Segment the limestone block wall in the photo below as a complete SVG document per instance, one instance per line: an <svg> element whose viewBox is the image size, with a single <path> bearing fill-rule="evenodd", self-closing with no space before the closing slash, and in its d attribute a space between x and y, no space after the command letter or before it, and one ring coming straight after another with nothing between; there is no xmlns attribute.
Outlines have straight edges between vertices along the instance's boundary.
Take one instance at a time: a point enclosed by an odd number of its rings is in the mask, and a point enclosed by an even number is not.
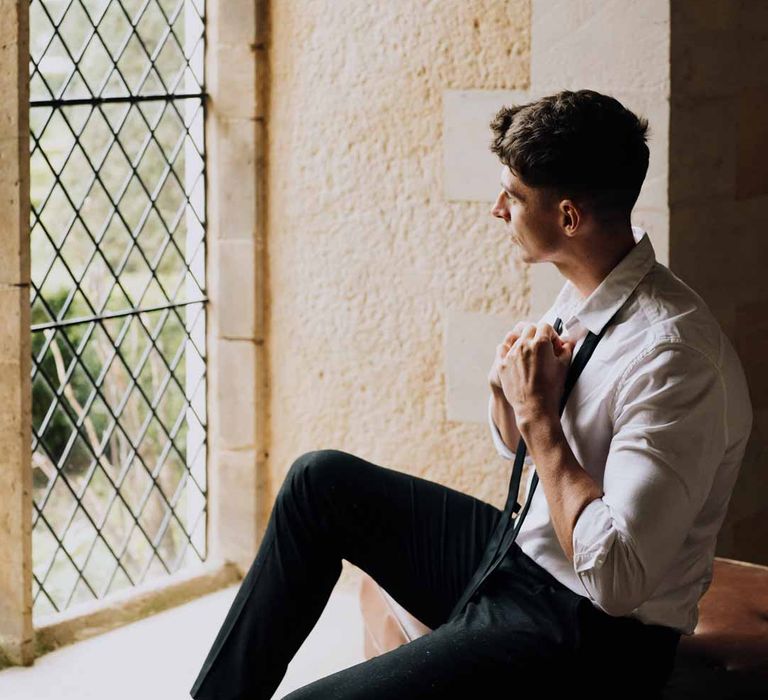
<svg viewBox="0 0 768 700"><path fill-rule="evenodd" d="M768 237L765 232L764 215L768 200L768 4L760 2L687 2L671 2L671 92L669 206L671 268L705 298L739 353L749 381L754 414L753 432L718 543L717 555L768 564L768 363L768 285L764 268L768 262Z"/></svg>

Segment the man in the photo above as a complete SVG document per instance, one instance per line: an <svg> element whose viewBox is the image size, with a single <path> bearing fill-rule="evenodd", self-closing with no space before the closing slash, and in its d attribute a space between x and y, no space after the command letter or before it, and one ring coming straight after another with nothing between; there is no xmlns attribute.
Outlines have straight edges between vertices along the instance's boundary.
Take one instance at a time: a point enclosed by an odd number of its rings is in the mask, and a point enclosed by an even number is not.
<svg viewBox="0 0 768 700"><path fill-rule="evenodd" d="M735 351L700 297L656 259L648 235L629 220L648 167L647 124L609 96L584 90L564 91L526 105L502 108L491 123L493 151L502 162L501 192L491 212L505 222L525 261L554 263L567 280L551 308L536 324L521 322L501 341L490 371L489 426L498 452L511 460L521 436L540 482L514 543L465 606L453 609L476 575L503 514L494 506L442 485L330 449L305 453L293 463L277 496L263 542L192 689L193 698L270 698L289 662L321 614L346 559L373 576L400 603L433 631L392 651L320 679L289 694L286 698L488 698L528 691L566 691L590 697L657 697L671 670L679 637L692 632L697 620L697 602L709 584L716 541L751 428L752 414L745 378ZM561 416L559 409L570 364L591 333L601 338L571 391ZM562 321L562 334L554 332L555 319Z"/></svg>

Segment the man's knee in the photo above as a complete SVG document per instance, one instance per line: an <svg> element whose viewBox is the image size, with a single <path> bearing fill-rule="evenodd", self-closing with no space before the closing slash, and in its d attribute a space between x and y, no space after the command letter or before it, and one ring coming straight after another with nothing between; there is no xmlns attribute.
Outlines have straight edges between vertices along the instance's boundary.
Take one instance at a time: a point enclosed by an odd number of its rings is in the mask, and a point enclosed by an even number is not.
<svg viewBox="0 0 768 700"><path fill-rule="evenodd" d="M316 472L334 471L338 469L340 463L344 462L349 455L342 451L334 449L319 449L306 452L295 459L291 466L290 471L302 474L307 471Z"/></svg>
<svg viewBox="0 0 768 700"><path fill-rule="evenodd" d="M334 449L321 449L305 452L294 460L284 480L281 492L287 489L300 489L305 492L312 488L316 489L334 482L339 478L341 472L348 464L349 455L342 451Z"/></svg>

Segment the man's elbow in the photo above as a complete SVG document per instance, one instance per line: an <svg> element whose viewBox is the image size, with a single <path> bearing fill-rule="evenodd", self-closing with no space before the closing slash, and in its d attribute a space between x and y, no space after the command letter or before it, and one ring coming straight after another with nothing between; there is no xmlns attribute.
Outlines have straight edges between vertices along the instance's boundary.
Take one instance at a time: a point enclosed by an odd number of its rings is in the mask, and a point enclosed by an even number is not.
<svg viewBox="0 0 768 700"><path fill-rule="evenodd" d="M616 597L602 596L595 601L601 609L609 615L613 617L625 617L630 615L642 602L636 598L624 598Z"/></svg>
<svg viewBox="0 0 768 700"><path fill-rule="evenodd" d="M578 572L583 584L592 600L607 614L614 617L626 617L651 597L650 584L638 562L633 565L629 564L629 555L623 556L626 551L621 552L615 545L599 567Z"/></svg>

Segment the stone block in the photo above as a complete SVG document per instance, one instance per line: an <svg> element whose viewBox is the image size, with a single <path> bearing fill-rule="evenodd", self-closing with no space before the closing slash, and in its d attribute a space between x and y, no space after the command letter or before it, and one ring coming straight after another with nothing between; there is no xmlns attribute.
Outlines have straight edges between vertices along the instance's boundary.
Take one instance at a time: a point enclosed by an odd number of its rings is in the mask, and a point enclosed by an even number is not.
<svg viewBox="0 0 768 700"><path fill-rule="evenodd" d="M631 217L631 223L644 229L648 234L652 242L657 261L669 267L669 211L665 208L661 209L641 207L636 207L633 211Z"/></svg>
<svg viewBox="0 0 768 700"><path fill-rule="evenodd" d="M534 263L529 266L528 276L530 288L530 307L527 316L528 321L536 322L550 308L566 280L552 263Z"/></svg>
<svg viewBox="0 0 768 700"><path fill-rule="evenodd" d="M219 450L212 465L211 514L212 549L219 560L235 562L244 573L255 555L259 541L257 509L258 481L256 450L229 451Z"/></svg>
<svg viewBox="0 0 768 700"><path fill-rule="evenodd" d="M608 3L601 0L532 0L531 86L551 92L566 88L571 89L586 87L602 92L614 90L650 90L663 95L668 94L670 29L669 4L666 0Z"/></svg>
<svg viewBox="0 0 768 700"><path fill-rule="evenodd" d="M0 285L0 362L19 363L22 354L29 345L26 339L29 327L29 313L27 309L29 302L29 290L25 287Z"/></svg>
<svg viewBox="0 0 768 700"><path fill-rule="evenodd" d="M532 99L527 91L483 90L444 90L443 95L443 190L445 199L452 201L475 201L494 202L500 190L500 173L503 166L489 148L492 135L489 124L496 112L504 105L528 102Z"/></svg>
<svg viewBox="0 0 768 700"><path fill-rule="evenodd" d="M256 179L261 176L257 169L257 152L261 147L257 142L257 136L260 132L260 124L251 119L216 119L214 128L215 150L212 164L211 191L216 200L213 206L212 234L220 238L252 240L255 234L257 209L261 205L257 198Z"/></svg>
<svg viewBox="0 0 768 700"><path fill-rule="evenodd" d="M210 71L209 92L211 96L211 111L219 118L251 119L264 116L264 108L262 96L264 87L262 83L265 69L265 55L263 50L257 49L251 44L213 46L210 51Z"/></svg>
<svg viewBox="0 0 768 700"><path fill-rule="evenodd" d="M714 31L723 31L733 29L738 17L740 3L729 0L709 0L705 2L681 2L671 3L671 9L674 20L684 27L687 32L699 34Z"/></svg>
<svg viewBox="0 0 768 700"><path fill-rule="evenodd" d="M733 344L740 358L748 381L750 395L754 411L768 408L768 374L765 370L765 359L768 355L768 299L757 299L753 301L741 303L736 306Z"/></svg>
<svg viewBox="0 0 768 700"><path fill-rule="evenodd" d="M735 132L737 141L736 150L735 195L738 200L768 194L768 120L765 116L768 112L768 95L765 88L750 88L742 91L738 97L738 115Z"/></svg>
<svg viewBox="0 0 768 700"><path fill-rule="evenodd" d="M482 423L486 421L489 390L487 377L493 362L496 346L519 319L509 315L492 315L448 309L446 313L444 325L445 389L446 420Z"/></svg>
<svg viewBox="0 0 768 700"><path fill-rule="evenodd" d="M267 15L267 0L209 0L209 35L215 45L254 45L262 43L265 39L265 34Z"/></svg>
<svg viewBox="0 0 768 700"><path fill-rule="evenodd" d="M737 121L737 105L732 97L694 98L680 96L673 99L670 127L669 182L669 206L698 203L715 198L732 198L735 192L736 150L734 146L734 126Z"/></svg>
<svg viewBox="0 0 768 700"><path fill-rule="evenodd" d="M213 411L216 417L217 433L216 447L225 450L238 450L253 449L256 443L257 414L256 397L256 379L257 347L254 342L243 340L223 340L216 340L216 353L218 364L216 369L217 379L215 383L215 404Z"/></svg>
<svg viewBox="0 0 768 700"><path fill-rule="evenodd" d="M29 285L30 281L29 208L29 153L27 145L28 120L24 119L16 124L18 131L23 130L24 135L21 139L16 136L5 138L0 137L0 219L3 223L0 228L3 244L0 248L0 284L11 285Z"/></svg>
<svg viewBox="0 0 768 700"><path fill-rule="evenodd" d="M216 246L217 262L213 275L215 286L215 299L213 305L216 334L221 338L253 340L256 334L256 277L255 273L256 261L255 245L252 240L238 239L224 239L218 241Z"/></svg>

